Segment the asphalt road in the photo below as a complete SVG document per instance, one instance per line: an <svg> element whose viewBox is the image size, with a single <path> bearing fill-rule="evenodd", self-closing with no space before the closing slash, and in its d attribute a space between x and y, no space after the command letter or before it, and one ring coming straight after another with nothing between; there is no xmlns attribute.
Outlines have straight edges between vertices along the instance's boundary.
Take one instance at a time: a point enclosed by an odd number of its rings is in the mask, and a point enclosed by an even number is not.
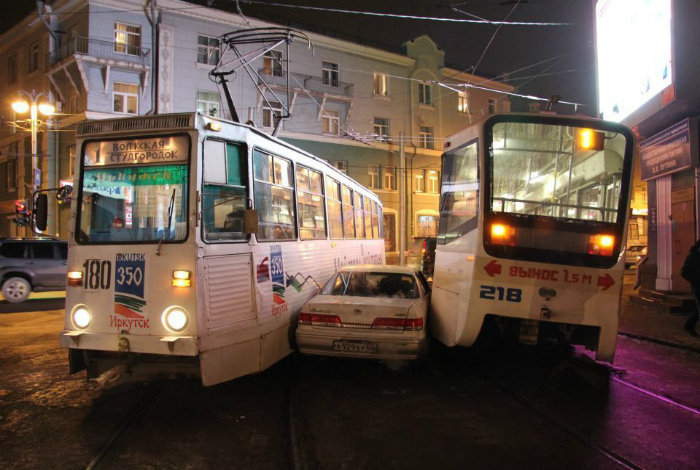
<svg viewBox="0 0 700 470"><path fill-rule="evenodd" d="M537 468L606 469L610 468L695 469L700 458L697 440L700 429L700 354L620 336L615 365L596 364L585 351L504 347L466 350L435 347L430 361L420 367L396 368L369 361L291 356L265 372L206 389L194 380L141 382L117 381L102 387L86 382L83 374L68 376L66 352L59 347L58 331L63 327L62 310L0 314L0 441L2 445L1 468L177 468L314 469ZM26 306L44 306L34 300Z"/></svg>

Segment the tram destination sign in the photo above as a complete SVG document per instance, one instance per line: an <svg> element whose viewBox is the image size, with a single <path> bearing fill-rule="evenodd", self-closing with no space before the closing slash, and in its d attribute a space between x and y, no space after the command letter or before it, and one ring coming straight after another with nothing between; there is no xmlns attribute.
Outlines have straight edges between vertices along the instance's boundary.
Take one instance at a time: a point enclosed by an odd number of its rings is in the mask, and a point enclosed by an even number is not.
<svg viewBox="0 0 700 470"><path fill-rule="evenodd" d="M177 162L188 162L189 142L187 136L164 136L160 137L139 138L124 140L116 140L89 142L84 146L84 166L121 165L135 165L157 163L165 164Z"/></svg>
<svg viewBox="0 0 700 470"><path fill-rule="evenodd" d="M641 176L644 182L655 178L673 173L691 167L690 129L689 120L686 119L646 140L640 144Z"/></svg>

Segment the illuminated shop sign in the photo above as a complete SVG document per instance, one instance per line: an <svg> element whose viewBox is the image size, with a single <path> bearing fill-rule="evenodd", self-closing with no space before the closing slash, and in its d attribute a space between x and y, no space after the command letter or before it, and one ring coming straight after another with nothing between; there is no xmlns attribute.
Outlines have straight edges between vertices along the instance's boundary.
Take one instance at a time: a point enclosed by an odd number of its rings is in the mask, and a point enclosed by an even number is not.
<svg viewBox="0 0 700 470"><path fill-rule="evenodd" d="M689 119L686 119L646 140L640 144L640 163L642 180L645 181L691 167L691 157Z"/></svg>

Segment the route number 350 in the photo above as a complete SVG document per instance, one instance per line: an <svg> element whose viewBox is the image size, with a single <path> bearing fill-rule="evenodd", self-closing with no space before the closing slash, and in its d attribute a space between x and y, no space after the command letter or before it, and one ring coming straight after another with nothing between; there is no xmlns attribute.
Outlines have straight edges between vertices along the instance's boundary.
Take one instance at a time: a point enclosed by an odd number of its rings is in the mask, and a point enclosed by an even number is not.
<svg viewBox="0 0 700 470"><path fill-rule="evenodd" d="M480 298L488 300L494 300L518 303L522 301L522 290L517 288L507 288L494 286L482 285L480 287Z"/></svg>

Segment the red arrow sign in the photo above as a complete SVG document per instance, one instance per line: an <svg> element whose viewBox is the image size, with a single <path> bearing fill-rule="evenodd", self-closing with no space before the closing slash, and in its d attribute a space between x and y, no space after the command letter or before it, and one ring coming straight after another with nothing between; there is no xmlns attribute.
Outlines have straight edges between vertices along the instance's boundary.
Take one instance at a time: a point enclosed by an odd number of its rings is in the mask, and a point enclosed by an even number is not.
<svg viewBox="0 0 700 470"><path fill-rule="evenodd" d="M604 276L599 276L598 280L597 285L602 288L603 291L607 290L616 283L615 282L614 280L610 275L606 273Z"/></svg>
<svg viewBox="0 0 700 470"><path fill-rule="evenodd" d="M497 274L500 275L502 271L502 267L495 259L491 261L491 262L484 266L484 270L486 271L489 276L493 277Z"/></svg>

